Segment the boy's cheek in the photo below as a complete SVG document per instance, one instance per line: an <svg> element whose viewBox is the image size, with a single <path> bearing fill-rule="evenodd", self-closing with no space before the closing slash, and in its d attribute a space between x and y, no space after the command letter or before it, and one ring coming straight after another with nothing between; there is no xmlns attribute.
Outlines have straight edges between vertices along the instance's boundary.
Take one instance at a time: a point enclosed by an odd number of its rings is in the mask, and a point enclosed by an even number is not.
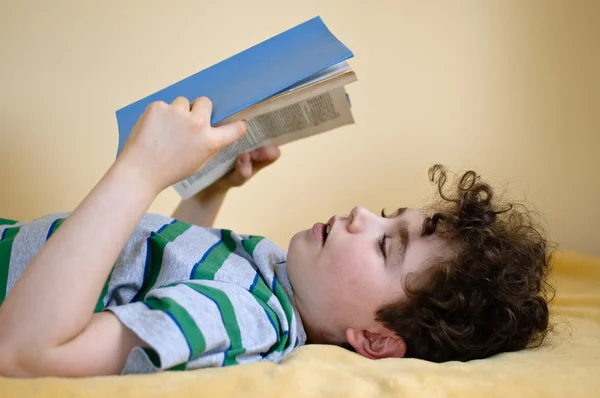
<svg viewBox="0 0 600 398"><path fill-rule="evenodd" d="M335 290L343 290L345 294L360 294L360 292L368 281L366 278L365 272L350 261L345 261L341 260L330 263L328 267L330 269L327 271L329 282L335 286Z"/></svg>

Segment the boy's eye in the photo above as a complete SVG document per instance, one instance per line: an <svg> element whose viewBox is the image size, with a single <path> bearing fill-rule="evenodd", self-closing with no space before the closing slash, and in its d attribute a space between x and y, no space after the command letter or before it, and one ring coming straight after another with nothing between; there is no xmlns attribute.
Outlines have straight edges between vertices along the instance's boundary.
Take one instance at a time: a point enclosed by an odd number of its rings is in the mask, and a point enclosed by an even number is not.
<svg viewBox="0 0 600 398"><path fill-rule="evenodd" d="M386 240L388 239L387 235L384 235L379 242L379 247L384 259L388 259L387 258L385 247Z"/></svg>

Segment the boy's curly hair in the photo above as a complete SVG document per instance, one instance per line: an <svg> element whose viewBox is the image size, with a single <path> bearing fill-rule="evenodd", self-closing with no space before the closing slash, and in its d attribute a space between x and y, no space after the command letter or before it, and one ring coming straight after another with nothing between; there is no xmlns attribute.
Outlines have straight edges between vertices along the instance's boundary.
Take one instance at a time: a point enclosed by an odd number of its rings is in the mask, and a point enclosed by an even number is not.
<svg viewBox="0 0 600 398"><path fill-rule="evenodd" d="M447 242L456 252L452 260L433 265L420 275L412 274L404 287L408 298L379 308L376 319L403 338L407 346L406 356L437 362L456 360L462 361L485 358L498 353L518 350L528 347L541 345L549 329L549 312L548 303L553 297L554 291L547 281L551 266L551 252L540 227L535 224L531 212L521 205L496 203L492 188L473 171L465 172L456 184L453 196L447 196L444 191L447 175L443 166L435 165L429 171L429 179L436 184L440 199L434 206L435 213L424 220L422 236L435 235Z"/></svg>

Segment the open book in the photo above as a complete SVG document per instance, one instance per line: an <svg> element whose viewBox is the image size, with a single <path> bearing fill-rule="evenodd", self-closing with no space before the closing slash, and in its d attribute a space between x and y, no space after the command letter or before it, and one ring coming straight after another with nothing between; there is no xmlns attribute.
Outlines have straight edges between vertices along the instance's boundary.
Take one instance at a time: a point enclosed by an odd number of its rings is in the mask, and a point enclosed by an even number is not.
<svg viewBox="0 0 600 398"><path fill-rule="evenodd" d="M316 17L136 102L116 111L119 130L119 154L122 149L135 123L150 103L159 100L170 102L178 96L184 96L191 101L200 96L208 96L213 103L212 125L216 126L245 119L248 125L247 134L240 140L221 150L201 171L189 178L173 186L184 200L207 187L231 170L240 154L268 144L280 145L327 131L353 122L349 99L345 91L344 86L358 79L346 61L353 56L352 52L331 34L320 17Z"/></svg>

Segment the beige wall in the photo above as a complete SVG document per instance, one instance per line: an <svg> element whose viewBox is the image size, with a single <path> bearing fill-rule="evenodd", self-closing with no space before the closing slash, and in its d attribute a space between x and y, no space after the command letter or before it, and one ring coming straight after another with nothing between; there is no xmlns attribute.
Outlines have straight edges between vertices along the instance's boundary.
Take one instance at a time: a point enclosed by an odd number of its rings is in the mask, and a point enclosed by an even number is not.
<svg viewBox="0 0 600 398"><path fill-rule="evenodd" d="M0 0L0 216L26 220L51 212L72 210L114 160L117 143L115 110L313 16L321 15L334 33L356 53L351 63L360 79L349 87L357 123L353 126L285 146L281 160L242 189L231 193L217 222L219 226L271 237L283 247L294 232L362 204L375 211L400 205L417 206L432 193L425 174L431 164L439 161L456 170L475 168L515 198L533 202L546 218L552 238L564 248L600 255L598 157L600 138L600 1L454 1L450 2L314 0L291 2L278 0L230 1L116 1L26 2ZM159 196L150 211L169 214L179 200L172 188Z"/></svg>

